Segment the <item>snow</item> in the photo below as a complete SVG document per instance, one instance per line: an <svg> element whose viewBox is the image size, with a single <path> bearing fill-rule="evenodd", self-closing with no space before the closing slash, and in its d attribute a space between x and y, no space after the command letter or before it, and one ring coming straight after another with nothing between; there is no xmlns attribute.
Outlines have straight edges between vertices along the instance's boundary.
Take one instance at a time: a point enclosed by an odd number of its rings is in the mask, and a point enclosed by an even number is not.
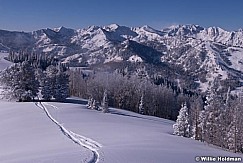
<svg viewBox="0 0 243 163"><path fill-rule="evenodd" d="M229 39L230 41L231 33L231 32L226 31L218 27L211 27L207 28L201 31L195 36L199 39L210 41L214 41L217 42L226 43Z"/></svg>
<svg viewBox="0 0 243 163"><path fill-rule="evenodd" d="M133 31L137 33L139 35L136 37L132 39L135 41L140 42L144 42L148 40L158 40L162 38L161 32L151 28L152 27L146 26L142 26L144 27L138 27L133 29Z"/></svg>
<svg viewBox="0 0 243 163"><path fill-rule="evenodd" d="M106 59L105 59L104 63L113 62L111 61L115 62L119 62L123 61L123 58L120 56L113 56L115 57L110 57Z"/></svg>
<svg viewBox="0 0 243 163"><path fill-rule="evenodd" d="M46 104L39 102L37 102L36 105L37 106L43 110L51 121L57 125L60 129L64 135L65 135L75 143L76 143L85 148L91 150L94 155L92 159L92 162L98 162L99 160L99 156L98 149L103 146L102 145L98 143L93 140L82 136L74 133L72 131L68 130L61 124L52 117L49 112L45 105L47 105L53 107L55 109L59 109L55 106L50 104Z"/></svg>
<svg viewBox="0 0 243 163"><path fill-rule="evenodd" d="M49 46L45 48L44 47L43 52L50 52L56 48L55 46L53 47L54 46Z"/></svg>
<svg viewBox="0 0 243 163"><path fill-rule="evenodd" d="M166 33L165 37L176 36L185 36L195 38L199 40L207 41L211 41L233 46L238 46L242 47L243 43L242 37L243 39L243 33L241 29L240 29L237 31L227 31L219 27L212 27L204 28L197 25L193 25L189 24L187 25L176 25L160 30L165 33Z"/></svg>
<svg viewBox="0 0 243 163"><path fill-rule="evenodd" d="M39 39L36 44L39 45L43 44L44 45L49 45L47 44L51 43L51 39L49 38L48 37L45 33L42 33L38 36L37 32L34 32L34 37L37 39Z"/></svg>
<svg viewBox="0 0 243 163"><path fill-rule="evenodd" d="M133 56L129 57L128 61L133 62L143 62L142 58L137 55L131 55Z"/></svg>
<svg viewBox="0 0 243 163"><path fill-rule="evenodd" d="M0 71L3 70L12 64L12 62L10 62L4 59L4 57L5 57L9 54L7 53L0 53Z"/></svg>
<svg viewBox="0 0 243 163"><path fill-rule="evenodd" d="M7 54L9 53L1 53L0 51L0 72L6 68L13 64L13 63L8 61L3 58L9 55ZM2 92L3 90L1 84L0 87L0 99L1 99L3 95Z"/></svg>
<svg viewBox="0 0 243 163"><path fill-rule="evenodd" d="M243 32L240 30L235 32L235 31L230 32L223 29L219 27L210 27L206 29L205 29L199 33L194 36L198 39L200 39L209 41L219 42L223 44L234 46L241 46L241 48L243 44L242 35L243 37Z"/></svg>
<svg viewBox="0 0 243 163"><path fill-rule="evenodd" d="M107 37L103 30L103 29L99 28L101 27L95 26L91 26L87 28L89 29L83 30L78 30L78 36L72 38L72 43L76 42L76 41L80 40L83 48L91 49L98 48L105 45L107 42Z"/></svg>
<svg viewBox="0 0 243 163"><path fill-rule="evenodd" d="M230 61L232 64L232 66L229 66L232 68L239 71L243 71L243 49L241 48L229 48L229 49L231 56L228 57Z"/></svg>
<svg viewBox="0 0 243 163"><path fill-rule="evenodd" d="M199 32L203 30L203 27L201 27L198 25L191 24L187 24L185 25L171 25L173 26L160 30L163 32L167 33L166 35L167 37L174 36L193 36L194 34Z"/></svg>
<svg viewBox="0 0 243 163"><path fill-rule="evenodd" d="M0 128L2 132L0 132L0 162L25 162L56 162L60 163L65 162L95 162L95 157L92 149L83 147L82 143L86 143L86 145L95 144L99 146L97 149L99 162L113 163L134 162L144 163L151 162L195 162L195 156L235 156L242 157L242 155L227 152L194 140L173 135L172 126L175 122L159 118L142 115L118 109L110 108L110 113L104 113L94 110L86 109L85 102L78 99L69 99L69 103L44 103L36 105L32 103L0 102Z"/></svg>
<svg viewBox="0 0 243 163"><path fill-rule="evenodd" d="M220 76L222 80L224 80L228 78L228 75L226 71L222 70L219 63L221 62L221 57L220 59L219 53L212 49L214 48L210 47L213 46L210 41L207 41L205 44L205 45L207 52L207 57L200 67L201 70L204 66L205 67L211 72L207 74L206 79L207 77L207 82L204 83L198 82L200 84L200 88L202 92L207 92L205 91L210 90L210 84L216 77Z"/></svg>
<svg viewBox="0 0 243 163"><path fill-rule="evenodd" d="M117 24L111 24L102 28L108 31L114 31L119 28L119 25Z"/></svg>
<svg viewBox="0 0 243 163"><path fill-rule="evenodd" d="M90 156L92 156L92 153L85 149L79 148L79 146L73 143L62 134L60 132L45 115L43 111L37 107L36 107L34 103L19 103L1 102L0 121L0 145L1 143L0 152L0 162L8 163L13 162L21 162L25 163L32 162L58 162L62 163L69 162L79 162L82 160L89 160Z"/></svg>
<svg viewBox="0 0 243 163"><path fill-rule="evenodd" d="M135 32L131 30L131 28L124 26L120 26L117 24L111 24L107 26L105 26L102 28L110 33L110 37L113 39L111 40L124 41L123 37L124 38L129 39L137 36L137 32L136 34Z"/></svg>
<svg viewBox="0 0 243 163"><path fill-rule="evenodd" d="M68 56L64 59L63 63L68 63L72 60L78 59L81 55L82 57L82 54L76 54Z"/></svg>

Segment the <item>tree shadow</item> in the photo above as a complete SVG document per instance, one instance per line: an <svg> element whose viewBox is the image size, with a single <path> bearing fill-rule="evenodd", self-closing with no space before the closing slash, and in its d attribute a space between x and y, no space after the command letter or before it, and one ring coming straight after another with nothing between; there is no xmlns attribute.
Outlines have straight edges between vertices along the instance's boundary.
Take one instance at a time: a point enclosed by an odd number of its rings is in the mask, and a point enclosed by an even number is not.
<svg viewBox="0 0 243 163"><path fill-rule="evenodd" d="M63 103L78 104L86 105L88 102L85 100L79 99L69 98L62 101L54 100L38 100L36 99L32 101L27 101L30 102L50 102L50 103L54 102ZM21 101L24 102L28 102L26 101Z"/></svg>
<svg viewBox="0 0 243 163"><path fill-rule="evenodd" d="M163 124L171 124L171 122L166 122L166 119L162 120L161 118L161 120L157 120L153 118L153 115L151 118L147 115L132 115L128 113L122 113L121 111L113 110L109 109L109 113L111 114L115 114L117 115L129 117L134 118L142 119L152 121L165 123Z"/></svg>
<svg viewBox="0 0 243 163"><path fill-rule="evenodd" d="M86 105L88 103L87 100L78 99L74 99L70 98L71 99L67 99L63 101L58 101L61 103L66 103L79 104Z"/></svg>

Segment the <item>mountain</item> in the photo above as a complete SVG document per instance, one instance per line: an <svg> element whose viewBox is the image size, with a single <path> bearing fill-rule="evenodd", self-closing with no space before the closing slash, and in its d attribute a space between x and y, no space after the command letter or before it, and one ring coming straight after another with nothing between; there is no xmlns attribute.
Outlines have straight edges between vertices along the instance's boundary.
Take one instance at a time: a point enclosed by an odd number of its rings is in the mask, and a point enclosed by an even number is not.
<svg viewBox="0 0 243 163"><path fill-rule="evenodd" d="M58 57L63 62L68 63L72 66L86 66L96 68L109 70L130 68L128 69L133 73L136 69L145 68L150 77L156 76L160 76L179 85L184 88L205 92L209 89L213 80L218 77L226 84L230 86L234 89L239 89L243 84L243 32L240 28L238 31L227 31L219 27L211 27L205 28L198 25L178 25L158 30L148 26L136 27L131 27L121 26L117 24L112 24L107 26L90 26L86 28L76 30L63 27L52 29L43 29L31 32L21 32L0 30L0 50L5 51L17 51L21 50L28 51L34 51L39 54L46 53L50 55Z"/></svg>

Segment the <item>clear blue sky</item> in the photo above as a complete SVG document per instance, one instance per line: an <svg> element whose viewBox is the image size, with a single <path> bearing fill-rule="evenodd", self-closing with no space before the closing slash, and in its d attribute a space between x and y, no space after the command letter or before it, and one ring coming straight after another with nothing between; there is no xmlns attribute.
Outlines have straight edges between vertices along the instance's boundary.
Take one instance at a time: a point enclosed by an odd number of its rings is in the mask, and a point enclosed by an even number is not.
<svg viewBox="0 0 243 163"><path fill-rule="evenodd" d="M149 25L157 29L176 24L197 24L205 27L212 26L219 26L222 28L229 30L236 30L243 27L243 0L161 0L0 0L0 29L30 31L42 28L52 28L62 26L77 29L89 26L90 25L107 25L113 23L117 23L121 25L132 26L136 26Z"/></svg>

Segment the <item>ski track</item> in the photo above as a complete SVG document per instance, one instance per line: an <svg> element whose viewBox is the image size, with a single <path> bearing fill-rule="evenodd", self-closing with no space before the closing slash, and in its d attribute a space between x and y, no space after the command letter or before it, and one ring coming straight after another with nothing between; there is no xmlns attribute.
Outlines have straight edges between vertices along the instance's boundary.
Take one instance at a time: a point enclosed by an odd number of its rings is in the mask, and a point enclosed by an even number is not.
<svg viewBox="0 0 243 163"><path fill-rule="evenodd" d="M44 111L50 120L54 123L59 127L63 134L73 141L75 143L89 150L93 153L93 158L88 162L91 163L97 163L101 160L105 160L102 158L100 160L100 154L98 151L102 146L101 144L89 138L87 138L81 135L75 133L67 129L55 119L52 117L48 110L45 106L46 105L48 105L56 109L58 109L59 108L55 106L47 103L36 102L35 105Z"/></svg>
<svg viewBox="0 0 243 163"><path fill-rule="evenodd" d="M59 108L53 105L45 102L43 102L43 104L53 107L54 109L58 109Z"/></svg>

